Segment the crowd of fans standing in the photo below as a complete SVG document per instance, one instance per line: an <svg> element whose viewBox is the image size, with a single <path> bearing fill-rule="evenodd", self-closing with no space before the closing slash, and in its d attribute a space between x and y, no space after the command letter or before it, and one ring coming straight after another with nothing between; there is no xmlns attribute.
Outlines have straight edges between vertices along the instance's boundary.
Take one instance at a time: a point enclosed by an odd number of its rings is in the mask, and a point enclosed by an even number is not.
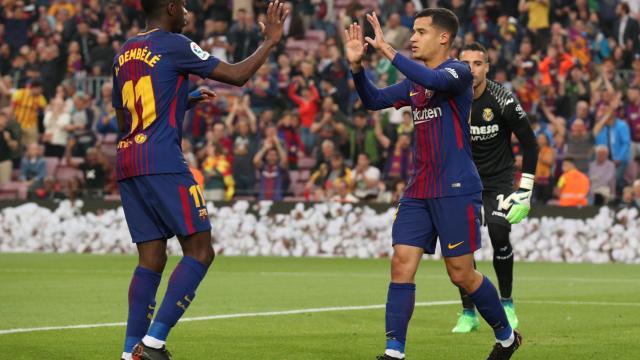
<svg viewBox="0 0 640 360"><path fill-rule="evenodd" d="M189 112L184 123L183 154L211 200L251 199L359 202L363 201L394 202L400 197L409 176L413 123L410 108L367 113L357 96L342 49L342 29L355 20L363 24L366 33L372 32L363 16L374 9L380 16L388 43L402 51L408 50L414 13L425 7L440 6L454 10L462 24L451 55L455 57L463 44L477 41L489 49L490 77L516 93L536 133L540 150L534 198L536 202L574 206L612 203L640 207L640 185L637 162L640 155L640 1L600 0L522 0L518 1L408 0L295 0L286 4L293 10L285 26L286 40L242 89L191 77L192 87L207 86L219 93L213 102L200 104ZM71 197L118 198L113 169L118 132L111 100L111 62L125 40L145 29L139 0L2 0L0 12L0 197L19 196L48 199ZM226 62L242 61L260 45L261 37L258 22L263 20L267 2L243 0L187 1L191 19L183 32L207 51ZM395 84L402 76L388 61L371 51L366 62L368 74L380 87ZM515 138L516 165L522 163Z"/></svg>

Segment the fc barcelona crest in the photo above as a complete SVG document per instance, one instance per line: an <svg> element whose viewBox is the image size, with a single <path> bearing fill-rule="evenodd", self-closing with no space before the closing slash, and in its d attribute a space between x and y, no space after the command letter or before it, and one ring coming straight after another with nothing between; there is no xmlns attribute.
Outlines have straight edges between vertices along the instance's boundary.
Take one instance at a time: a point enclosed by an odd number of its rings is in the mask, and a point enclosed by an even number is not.
<svg viewBox="0 0 640 360"><path fill-rule="evenodd" d="M433 90L425 89L425 96L427 100L432 98L434 94L434 91Z"/></svg>
<svg viewBox="0 0 640 360"><path fill-rule="evenodd" d="M493 120L494 116L494 114L491 108L485 108L483 111L482 116L485 121L489 122Z"/></svg>

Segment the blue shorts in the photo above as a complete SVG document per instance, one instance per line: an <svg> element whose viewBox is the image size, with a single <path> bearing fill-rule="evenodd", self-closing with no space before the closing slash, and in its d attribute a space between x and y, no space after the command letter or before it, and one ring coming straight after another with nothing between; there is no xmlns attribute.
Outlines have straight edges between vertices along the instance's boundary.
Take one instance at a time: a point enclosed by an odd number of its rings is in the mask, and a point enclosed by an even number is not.
<svg viewBox="0 0 640 360"><path fill-rule="evenodd" d="M482 196L479 192L472 194L459 196L427 199L402 198L398 207L392 230L393 245L400 244L423 248L425 253L434 254L438 237L443 257L454 257L472 253L481 247L480 220L482 201Z"/></svg>
<svg viewBox="0 0 640 360"><path fill-rule="evenodd" d="M191 173L171 173L139 176L124 179L119 182L121 198L126 220L134 243L170 238L176 235L185 236L204 231L210 231L211 227L202 190L195 181Z"/></svg>

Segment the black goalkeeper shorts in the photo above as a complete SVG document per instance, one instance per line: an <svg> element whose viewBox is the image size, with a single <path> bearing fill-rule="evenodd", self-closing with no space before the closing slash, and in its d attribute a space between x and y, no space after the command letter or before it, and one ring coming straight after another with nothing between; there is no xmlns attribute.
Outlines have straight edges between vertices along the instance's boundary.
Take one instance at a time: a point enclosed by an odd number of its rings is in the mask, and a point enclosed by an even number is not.
<svg viewBox="0 0 640 360"><path fill-rule="evenodd" d="M483 225L494 224L504 226L511 229L511 224L506 219L509 210L499 210L499 204L507 198L513 191L505 189L503 192L488 192L486 191L482 193L483 201Z"/></svg>

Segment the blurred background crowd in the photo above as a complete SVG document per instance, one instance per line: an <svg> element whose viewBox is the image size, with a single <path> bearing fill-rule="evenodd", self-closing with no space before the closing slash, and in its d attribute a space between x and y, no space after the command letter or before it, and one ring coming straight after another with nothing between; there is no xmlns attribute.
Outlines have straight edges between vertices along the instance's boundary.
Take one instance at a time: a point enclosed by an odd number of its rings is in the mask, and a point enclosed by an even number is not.
<svg viewBox="0 0 640 360"><path fill-rule="evenodd" d="M293 10L285 25L285 39L251 81L241 88L191 77L191 87L207 86L216 91L219 97L188 112L184 122L183 152L197 180L203 185L208 200L256 199L301 201L394 202L401 196L409 175L413 124L410 108L367 113L358 99L342 49L342 29L355 20L364 25L365 33L372 33L363 15L376 10L384 27L386 40L397 49L408 52L414 13L428 6L448 7L457 14L462 24L451 55L456 57L461 46L477 40L489 49L490 77L515 92L536 132L540 151L536 175L535 203L571 206L613 204L628 207L640 207L640 186L638 166L640 148L640 1L608 0L439 0L295 0L286 4ZM139 0L1 0L0 13L0 197L44 199L75 198L119 199L114 169L118 136L114 110L111 104L111 61L126 39L145 29ZM191 17L184 33L213 55L227 62L240 62L258 47L262 39L257 22L263 18L268 2L261 0L187 0ZM393 84L402 78L389 61L371 52L366 61L368 75L381 87ZM515 154L519 154L517 139L513 140ZM516 155L517 168L521 165L521 155Z"/></svg>

